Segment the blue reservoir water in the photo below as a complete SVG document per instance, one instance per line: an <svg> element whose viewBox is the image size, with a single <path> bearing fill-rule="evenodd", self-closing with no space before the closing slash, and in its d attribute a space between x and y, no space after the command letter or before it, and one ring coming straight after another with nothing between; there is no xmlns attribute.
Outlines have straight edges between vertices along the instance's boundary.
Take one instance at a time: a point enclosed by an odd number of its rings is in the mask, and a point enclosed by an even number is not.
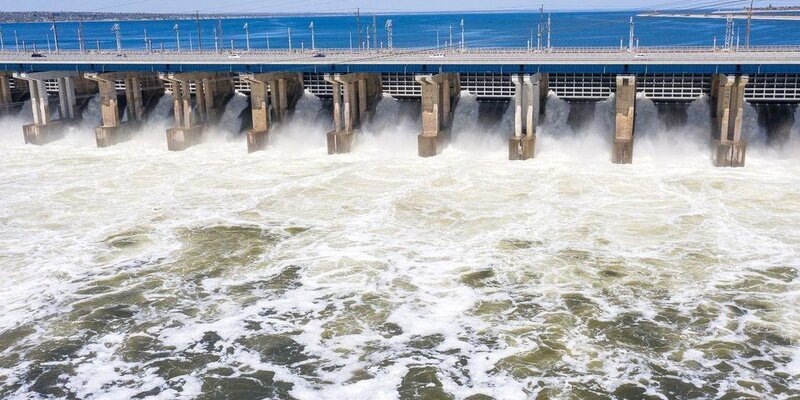
<svg viewBox="0 0 800 400"><path fill-rule="evenodd" d="M387 39L386 20L394 21L394 47L445 47L450 40L451 26L453 44L457 47L461 40L460 22L463 17L465 28L464 38L467 47L527 47L530 40L536 47L539 13L509 13L425 14L381 15L376 18L377 46L386 46ZM244 27L247 22L250 32L251 48L289 48L288 32L291 28L293 48L311 47L310 23L314 21L316 47L321 48L346 48L358 46L357 22L354 15L328 16L243 18L219 20L201 20L201 39L204 50L215 48L214 30L221 22L222 30L221 46L242 49L247 45ZM621 38L627 42L630 17L636 14L628 12L576 12L552 14L552 46L559 47L599 46L619 46ZM725 32L725 19L699 19L636 17L636 33L641 46L712 46L715 37L722 43ZM175 24L180 32L181 49L197 48L197 25L195 20L164 20L160 21L119 21L124 49L145 49L144 30L155 48L175 49L176 45ZM56 49L49 23L21 23L17 24L2 24L7 49L16 49L15 33L21 47L44 49ZM754 20L752 38L753 45L800 45L799 22ZM117 21L83 23L87 48L112 50L116 47L112 27ZM78 49L78 23L57 23L61 49ZM366 31L372 29L373 16L361 15L362 43L366 41ZM735 28L744 44L745 22L739 19ZM370 32L371 48L375 44L374 35ZM546 43L546 34L541 41Z"/></svg>

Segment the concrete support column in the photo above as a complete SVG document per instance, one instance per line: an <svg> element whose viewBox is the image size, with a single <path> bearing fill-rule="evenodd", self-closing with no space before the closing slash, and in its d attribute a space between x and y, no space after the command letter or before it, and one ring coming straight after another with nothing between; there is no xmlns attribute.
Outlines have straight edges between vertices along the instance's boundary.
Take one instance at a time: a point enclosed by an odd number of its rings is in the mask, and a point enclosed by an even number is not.
<svg viewBox="0 0 800 400"><path fill-rule="evenodd" d="M746 143L741 136L745 99L744 94L745 88L750 78L745 75L735 76L731 75L715 74L712 83L712 153L714 165L718 167L745 167Z"/></svg>
<svg viewBox="0 0 800 400"><path fill-rule="evenodd" d="M333 107L334 130L337 131L342 131L342 88L340 83L334 81L330 83L332 83L333 89Z"/></svg>
<svg viewBox="0 0 800 400"><path fill-rule="evenodd" d="M344 102L343 106L344 114L344 131L350 133L354 131L356 124L358 124L358 111L361 109L358 106L358 95L355 83L349 82L341 82L343 86L343 94Z"/></svg>
<svg viewBox="0 0 800 400"><path fill-rule="evenodd" d="M45 125L51 122L50 114L50 110L48 94L46 90L45 82L41 80L32 80L28 82L31 87L31 103L33 111L34 124L41 125Z"/></svg>
<svg viewBox="0 0 800 400"><path fill-rule="evenodd" d="M251 153L266 148L270 123L270 116L268 100L268 83L257 81L250 81L250 95L252 115L252 128L247 132L248 138L248 152Z"/></svg>
<svg viewBox="0 0 800 400"><path fill-rule="evenodd" d="M249 81L251 89L250 95L252 115L252 129L248 130L248 152L253 152L265 149L268 143L269 131L273 122L280 123L286 121L289 111L294 109L303 92L303 78L301 73L266 73L251 75L243 75L242 79Z"/></svg>
<svg viewBox="0 0 800 400"><path fill-rule="evenodd" d="M208 112L207 101L209 100L206 95L210 95L213 103L213 90L207 79L203 79L195 82L195 98L196 107L195 107L197 122L204 124L208 122Z"/></svg>
<svg viewBox="0 0 800 400"><path fill-rule="evenodd" d="M144 120L145 109L144 105L142 84L143 80L149 80L151 86L146 89L147 94L163 93L163 86L155 87L152 83L155 79L155 74L138 72L122 73L111 72L113 73L85 73L83 78L97 83L101 100L102 125L95 128L96 142L99 147L108 147L131 139L133 130L141 124ZM125 88L126 107L128 118L126 122L122 122L121 113L119 106L119 94L116 87L117 81L123 81ZM176 112L176 119L183 117Z"/></svg>
<svg viewBox="0 0 800 400"><path fill-rule="evenodd" d="M460 91L459 74L444 73L435 75L424 75L416 76L415 79L420 83L422 96L421 102L422 124L422 132L418 137L418 156L423 157L432 157L439 153L449 139L454 110L457 103Z"/></svg>
<svg viewBox="0 0 800 400"><path fill-rule="evenodd" d="M613 141L612 162L618 164L628 164L632 163L633 144L635 119L636 79L635 75L621 75L616 77L616 94L615 98L616 102L615 131Z"/></svg>
<svg viewBox="0 0 800 400"><path fill-rule="evenodd" d="M126 107L129 122L141 122L144 118L144 108L141 83L140 78L132 77L124 80L125 83Z"/></svg>
<svg viewBox="0 0 800 400"><path fill-rule="evenodd" d="M51 72L23 73L14 73L14 78L18 81L27 81L31 94L31 104L33 111L33 123L22 126L26 143L41 145L59 139L63 137L65 125L71 123L77 116L77 112L74 80L79 74L74 71L53 71ZM48 94L46 90L45 81L55 79L58 83L59 113L61 117L57 120L51 120Z"/></svg>
<svg viewBox="0 0 800 400"><path fill-rule="evenodd" d="M525 74L526 75L512 75L512 81L515 85L514 108L515 106L515 119L514 134L509 140L509 160L526 160L534 157L536 134L536 129L540 115L540 103L541 99L540 88L542 78L539 73L533 76Z"/></svg>
<svg viewBox="0 0 800 400"><path fill-rule="evenodd" d="M8 108L13 101L10 85L10 77L8 74L0 72L0 113L8 111Z"/></svg>
<svg viewBox="0 0 800 400"><path fill-rule="evenodd" d="M540 96L539 105L539 114L540 118L544 118L547 100L549 93L549 74L544 73L540 75L539 83L540 81L539 92L539 98Z"/></svg>
<svg viewBox="0 0 800 400"><path fill-rule="evenodd" d="M175 127L167 129L168 149L172 151L181 151L199 143L202 139L202 133L207 125L216 122L227 101L233 93L232 74L199 72L195 73L161 74L161 79L172 83L175 114ZM197 113L197 118L195 118L191 93L192 84L194 84Z"/></svg>
<svg viewBox="0 0 800 400"><path fill-rule="evenodd" d="M347 153L351 151L354 132L358 130L361 124L366 121L373 115L376 106L382 95L381 74L363 73L342 74L325 74L325 80L333 84L333 113L335 130L327 134L328 154L334 154Z"/></svg>

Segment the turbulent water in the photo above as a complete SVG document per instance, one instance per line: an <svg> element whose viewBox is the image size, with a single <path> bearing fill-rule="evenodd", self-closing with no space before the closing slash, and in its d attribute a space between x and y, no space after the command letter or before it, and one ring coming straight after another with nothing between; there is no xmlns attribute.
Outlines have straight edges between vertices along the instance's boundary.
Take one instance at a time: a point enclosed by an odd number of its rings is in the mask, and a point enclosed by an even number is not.
<svg viewBox="0 0 800 400"><path fill-rule="evenodd" d="M571 105L551 95L537 141L536 160L507 162L508 111L497 105L494 119L480 117L478 100L465 95L459 103L452 144L439 156L425 160L415 156L419 122L414 104L384 98L377 117L358 136L351 155L326 156L324 135L331 122L321 101L306 94L289 122L274 130L268 150L248 155L242 136L223 135L179 154L167 152L163 129L169 122L170 97L163 97L147 126L130 142L104 149L95 148L91 121L100 117L88 106L85 125L71 130L65 139L40 147L22 145L22 117L0 119L0 293L0 398L20 399L58 397L89 399L154 398L434 399L683 398L796 398L800 391L800 118L796 118L790 139L778 150L753 139L746 169L713 169L709 159L706 98L689 105L685 125L670 127L659 119L658 107L641 98L633 165L612 165L609 161L613 98L595 105L584 126L571 126Z"/></svg>

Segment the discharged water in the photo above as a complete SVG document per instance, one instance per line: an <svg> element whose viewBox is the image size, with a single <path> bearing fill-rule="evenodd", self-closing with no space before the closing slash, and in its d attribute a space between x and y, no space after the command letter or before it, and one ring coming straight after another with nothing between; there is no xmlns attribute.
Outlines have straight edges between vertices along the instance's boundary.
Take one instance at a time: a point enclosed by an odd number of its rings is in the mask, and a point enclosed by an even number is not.
<svg viewBox="0 0 800 400"><path fill-rule="evenodd" d="M274 130L268 150L248 155L242 135L214 139L180 153L167 152L163 127L168 124L170 97L163 98L154 118L132 141L104 149L95 148L91 127L76 128L62 140L40 147L22 145L21 118L0 118L0 294L0 398L17 399L59 397L90 399L154 398L437 399L470 399L623 398L791 398L800 392L800 123L780 152L757 143L749 149L746 169L712 168L706 146L708 101L702 98L687 107L686 124L674 128L658 121L657 106L639 99L643 117L631 166L609 163L613 98L579 112L551 95L538 138L536 159L525 162L507 162L508 112L498 106L493 118L481 119L477 100L464 96L455 114L470 124L454 126L453 143L438 157L423 160L415 155L419 121L405 104L386 97L372 129L361 132L350 155L326 156L324 133L331 127L323 103L307 93L288 122ZM570 117L591 122L571 128Z"/></svg>

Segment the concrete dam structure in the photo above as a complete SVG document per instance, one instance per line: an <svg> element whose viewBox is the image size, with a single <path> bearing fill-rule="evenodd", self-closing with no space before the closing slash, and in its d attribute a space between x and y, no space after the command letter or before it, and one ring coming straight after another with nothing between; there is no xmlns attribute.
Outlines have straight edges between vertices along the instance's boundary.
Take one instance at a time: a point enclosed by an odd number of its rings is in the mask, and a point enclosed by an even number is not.
<svg viewBox="0 0 800 400"><path fill-rule="evenodd" d="M28 53L0 52L0 111L11 109L30 99L34 121L22 128L26 143L42 145L62 137L64 128L77 118L78 100L100 93L102 117L96 130L97 146L106 147L129 139L133 128L142 123L163 92L171 93L174 101L174 125L165 132L168 150L181 151L202 141L204 128L218 120L233 92L249 95L252 122L247 131L247 151L252 152L267 149L270 127L285 121L304 91L331 101L333 131L327 134L328 154L349 153L362 125L374 117L377 104L385 94L400 99L411 99L420 102L421 123L418 139L418 156L429 157L439 154L448 141L460 95L464 90L482 100L508 102L513 111L513 130L508 133L508 159L529 160L536 155L536 133L546 109L549 92L564 100L583 103L614 99L614 127L606 134L613 139L609 159L616 164L634 163L638 97L658 103L688 103L706 95L710 102L709 149L714 166L744 167L747 147L742 130L745 103L800 104L800 48L768 47L738 51L690 48L643 48L632 51L603 49L553 49L546 51L498 50L463 50L442 52L425 50L357 51L259 51L231 54L208 52L128 52L124 54L64 52L33 59ZM58 103L59 119L50 118L50 103ZM123 124L121 117L127 110L128 119Z"/></svg>

